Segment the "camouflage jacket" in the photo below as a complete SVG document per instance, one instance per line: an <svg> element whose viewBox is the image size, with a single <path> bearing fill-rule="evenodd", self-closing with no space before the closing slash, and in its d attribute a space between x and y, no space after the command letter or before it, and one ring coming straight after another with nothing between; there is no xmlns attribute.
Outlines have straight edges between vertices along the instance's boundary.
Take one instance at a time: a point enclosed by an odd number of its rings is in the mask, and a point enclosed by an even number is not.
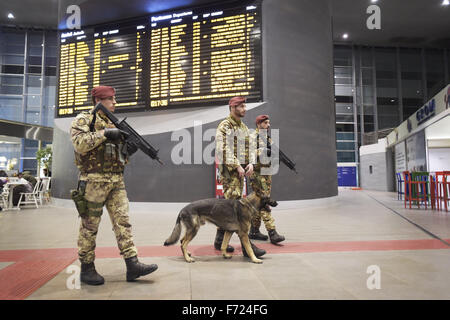
<svg viewBox="0 0 450 320"><path fill-rule="evenodd" d="M127 159L120 152L123 145L123 141L112 141L103 136L99 131L108 128L114 128L114 126L104 115L97 113L93 132L90 131L90 125L94 117L90 112L82 112L73 120L70 131L72 143L74 147L75 155L75 163L80 171L82 180L102 180L109 181L114 180L113 176L120 175L123 173L125 164L127 163Z"/></svg>
<svg viewBox="0 0 450 320"><path fill-rule="evenodd" d="M220 123L216 131L216 157L218 158L219 164L224 164L229 171L235 170L238 166L243 165L244 168L247 163L256 164L256 145L252 139L250 139L250 133L248 127L241 121L237 121L230 115Z"/></svg>
<svg viewBox="0 0 450 320"><path fill-rule="evenodd" d="M267 135L267 131L265 132L260 132L260 128L256 128L256 130L252 132L251 137L255 142L256 140L256 158L257 160L255 165L254 166L254 170L259 172L260 171L262 167L271 167L270 160L265 157L270 157L270 153L267 153L266 149L270 149L270 145L273 143L270 137L270 136ZM268 139L268 141L269 145L267 145L266 139Z"/></svg>

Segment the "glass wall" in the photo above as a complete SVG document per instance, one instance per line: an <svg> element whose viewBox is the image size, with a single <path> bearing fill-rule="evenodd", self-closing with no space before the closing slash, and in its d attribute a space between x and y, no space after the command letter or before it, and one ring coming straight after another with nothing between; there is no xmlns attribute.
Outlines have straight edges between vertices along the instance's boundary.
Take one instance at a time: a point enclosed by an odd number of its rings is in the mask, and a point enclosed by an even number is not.
<svg viewBox="0 0 450 320"><path fill-rule="evenodd" d="M4 27L0 27L0 119L8 120L44 126L53 127L56 93L57 31L40 30L18 30ZM35 157L39 141L22 139L22 143L18 146L0 142L0 154L6 158L14 157L19 159L16 170L27 170L36 174L37 165Z"/></svg>
<svg viewBox="0 0 450 320"><path fill-rule="evenodd" d="M378 124L378 130L391 128L395 128L401 121L398 94L397 71L397 65L396 61L397 56L395 48L380 48L374 51L376 75L376 100Z"/></svg>
<svg viewBox="0 0 450 320"><path fill-rule="evenodd" d="M0 119L3 119L45 126L53 126L53 112L55 104L57 34L53 31L20 31L2 27L0 31Z"/></svg>
<svg viewBox="0 0 450 320"><path fill-rule="evenodd" d="M411 115L421 106L424 104L425 100L424 91L425 87L423 81L424 77L423 76L422 49L406 48L400 48L400 65L401 75L402 95L403 115L403 119L407 119Z"/></svg>
<svg viewBox="0 0 450 320"><path fill-rule="evenodd" d="M45 33L45 52L44 50L45 57L45 64L43 82L43 99L42 103L41 124L45 126L54 127L54 116L56 100L56 90L57 62L57 38L55 34Z"/></svg>
<svg viewBox="0 0 450 320"><path fill-rule="evenodd" d="M376 143L378 139L383 137L421 107L426 102L448 84L450 72L450 50L424 48L374 47L336 44L334 48L334 74L336 125L337 162L358 162L358 154L359 146L369 144Z"/></svg>
<svg viewBox="0 0 450 320"><path fill-rule="evenodd" d="M356 68L355 72L359 81L357 83L359 98L358 110L359 130L359 135L369 132L376 131L377 126L377 122L375 104L375 79L373 49L366 47L361 47L356 53L358 62L355 67Z"/></svg>
<svg viewBox="0 0 450 320"><path fill-rule="evenodd" d="M22 121L23 117L22 111L23 107L24 69L25 39L25 33L16 31L12 31L6 32L0 31L0 119L6 119L16 121Z"/></svg>
<svg viewBox="0 0 450 320"><path fill-rule="evenodd" d="M435 95L446 85L445 80L445 72L446 74L445 65L445 55L443 54L443 50L437 49L426 49L425 52L426 74L427 94L427 100L431 99Z"/></svg>
<svg viewBox="0 0 450 320"><path fill-rule="evenodd" d="M19 162L21 151L21 145L20 141L10 141L16 139L8 139L8 141L0 141L0 170L8 171L10 170L19 170L20 160Z"/></svg>
<svg viewBox="0 0 450 320"><path fill-rule="evenodd" d="M352 48L343 46L343 47L336 46L334 52L334 71L335 95L336 117L336 134L337 162L356 162L355 153L356 147L354 129L355 123L354 118L353 87L353 65Z"/></svg>

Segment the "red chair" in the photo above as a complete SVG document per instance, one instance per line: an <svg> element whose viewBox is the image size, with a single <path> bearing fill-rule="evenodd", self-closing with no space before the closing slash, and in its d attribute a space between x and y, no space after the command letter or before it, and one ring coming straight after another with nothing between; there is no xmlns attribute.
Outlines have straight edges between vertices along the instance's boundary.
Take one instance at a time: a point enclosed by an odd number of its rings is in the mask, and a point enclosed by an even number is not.
<svg viewBox="0 0 450 320"><path fill-rule="evenodd" d="M430 173L429 182L430 180L430 199L432 210L438 209L437 208L437 186L436 173Z"/></svg>
<svg viewBox="0 0 450 320"><path fill-rule="evenodd" d="M438 210L442 210L442 203L445 208L445 211L448 212L449 203L450 199L449 197L450 193L450 180L449 182L450 175L450 171L443 171L439 172L436 172L436 202L437 208Z"/></svg>
<svg viewBox="0 0 450 320"><path fill-rule="evenodd" d="M404 187L405 185L404 194L404 205L406 209L407 200L409 199L410 191L410 186L411 176L409 171L404 171L403 173Z"/></svg>
<svg viewBox="0 0 450 320"><path fill-rule="evenodd" d="M405 209L408 200L409 202L409 208L412 209L412 202L415 202L420 210L420 203L422 202L427 210L428 198L430 195L428 192L428 180L429 178L428 173L416 172L412 173L408 171L403 172L405 184Z"/></svg>

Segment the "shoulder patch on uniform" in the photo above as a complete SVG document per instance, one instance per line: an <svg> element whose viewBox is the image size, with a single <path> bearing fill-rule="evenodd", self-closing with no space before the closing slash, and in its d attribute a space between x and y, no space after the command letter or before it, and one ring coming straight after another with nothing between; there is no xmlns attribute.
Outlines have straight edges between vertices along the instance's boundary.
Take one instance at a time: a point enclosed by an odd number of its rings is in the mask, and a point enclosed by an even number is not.
<svg viewBox="0 0 450 320"><path fill-rule="evenodd" d="M77 121L77 125L79 126L83 126L87 125L87 122L85 118L84 117L80 117Z"/></svg>

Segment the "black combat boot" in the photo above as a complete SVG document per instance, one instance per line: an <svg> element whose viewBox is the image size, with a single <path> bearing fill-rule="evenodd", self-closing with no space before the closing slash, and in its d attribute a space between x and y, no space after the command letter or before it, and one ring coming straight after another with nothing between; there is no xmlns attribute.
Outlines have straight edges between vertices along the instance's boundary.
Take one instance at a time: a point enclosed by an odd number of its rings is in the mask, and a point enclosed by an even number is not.
<svg viewBox="0 0 450 320"><path fill-rule="evenodd" d="M81 269L80 278L81 282L90 285L100 285L104 284L104 278L96 272L95 266L93 262L92 263L84 264L86 263L81 263Z"/></svg>
<svg viewBox="0 0 450 320"><path fill-rule="evenodd" d="M249 233L249 238L255 240L262 240L264 241L268 239L268 236L261 233L259 229L259 227L256 227L252 226Z"/></svg>
<svg viewBox="0 0 450 320"><path fill-rule="evenodd" d="M221 246L222 244L225 231L226 230L220 229L218 227L214 243L214 246L216 250L221 250ZM230 252L228 253L234 252L234 247L228 245L226 249L226 252Z"/></svg>
<svg viewBox="0 0 450 320"><path fill-rule="evenodd" d="M158 266L155 264L147 265L140 262L138 260L137 256L136 256L125 259L126 266L127 268L126 280L130 282L135 280L136 279L141 276L147 275L157 270Z"/></svg>
<svg viewBox="0 0 450 320"><path fill-rule="evenodd" d="M285 240L285 237L281 235L278 234L274 228L273 230L269 230L269 235L271 243L276 244Z"/></svg>
<svg viewBox="0 0 450 320"><path fill-rule="evenodd" d="M251 246L254 253L257 258L258 258L266 254L266 251L264 249L260 249L258 248L250 241ZM249 257L242 243L242 240L241 243L243 255L245 257Z"/></svg>

